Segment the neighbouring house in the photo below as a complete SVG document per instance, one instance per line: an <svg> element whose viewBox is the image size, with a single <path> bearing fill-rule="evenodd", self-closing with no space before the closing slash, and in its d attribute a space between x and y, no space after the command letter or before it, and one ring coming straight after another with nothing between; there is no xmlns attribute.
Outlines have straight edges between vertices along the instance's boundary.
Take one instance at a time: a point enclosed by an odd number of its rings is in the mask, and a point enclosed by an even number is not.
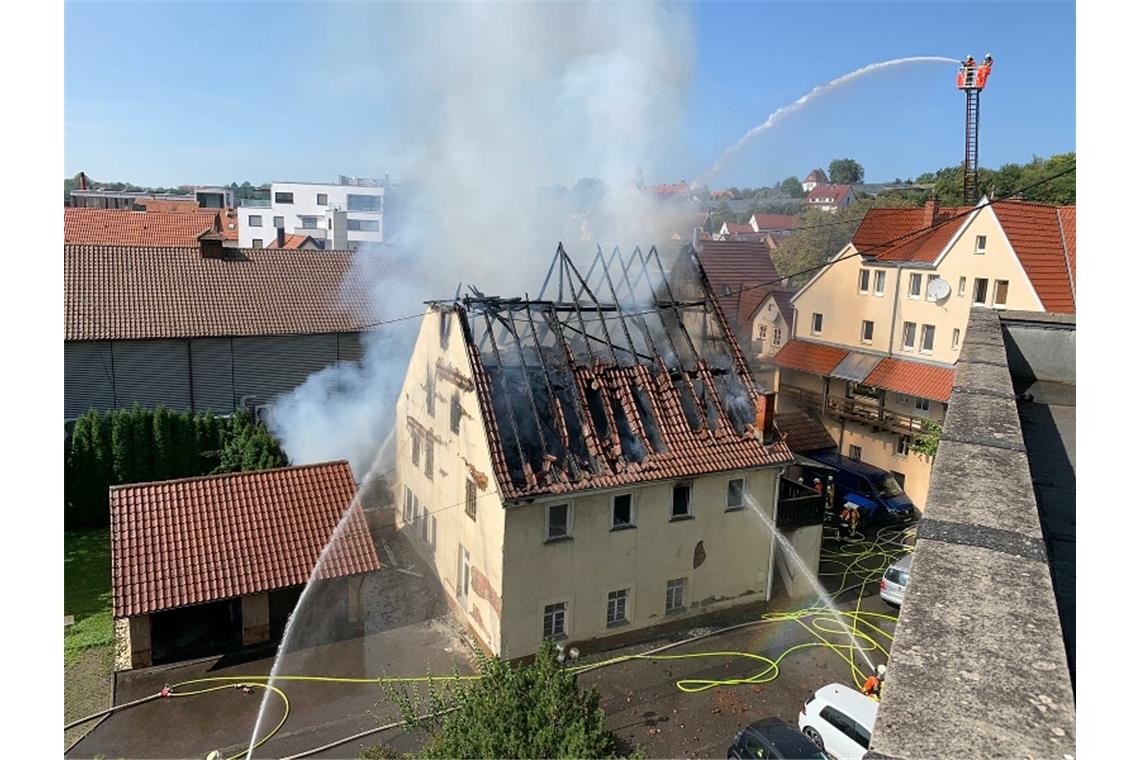
<svg viewBox="0 0 1140 760"><path fill-rule="evenodd" d="M855 199L850 185L842 185L820 184L812 188L806 196L805 201L809 207L834 213L850 205Z"/></svg>
<svg viewBox="0 0 1140 760"><path fill-rule="evenodd" d="M849 244L790 299L794 308L792 339L771 359L779 369L779 411L802 409L818 416L838 443L841 453L892 472L919 509L927 502L932 460L910 449L925 420L941 423L952 391L954 372L971 307L1071 314L1075 312L1075 208L1005 200L989 205L984 198L976 207L941 208L932 200L923 208L870 209Z"/></svg>
<svg viewBox="0 0 1140 760"><path fill-rule="evenodd" d="M380 318L373 296L377 281L406 273L384 256L341 251L224 249L220 234L204 235L195 247L141 247L114 245L64 245L64 417L71 421L88 410L140 406L229 413L242 408L254 410L304 382L314 372L343 361L359 361L364 354L363 338Z"/></svg>
<svg viewBox="0 0 1140 760"><path fill-rule="evenodd" d="M391 229L386 230L385 222L390 216L390 196L393 188L388 180L380 180L340 177L336 183L275 182L271 184L269 200L242 200L239 207L239 239L241 248L265 248L277 235L278 228L292 235L310 236L323 247L340 250L355 250L362 245L379 245L391 237Z"/></svg>
<svg viewBox="0 0 1140 760"><path fill-rule="evenodd" d="M360 590L364 574L379 569L379 561L360 505L354 503L356 487L347 461L117 486L110 488L113 609L116 671L223 653L280 639L287 621L346 509L352 510L315 581L329 619L324 631L351 634L362 621Z"/></svg>
<svg viewBox="0 0 1140 760"><path fill-rule="evenodd" d="M755 234L755 230L748 224L740 224L724 222L721 227L718 233L722 238L731 235L751 235Z"/></svg>
<svg viewBox="0 0 1140 760"><path fill-rule="evenodd" d="M691 194L691 189L685 180L682 180L678 183L668 183L655 185L653 189L654 194L660 199L687 199Z"/></svg>
<svg viewBox="0 0 1140 760"><path fill-rule="evenodd" d="M755 294L749 297L742 295L741 309L741 313L749 322L751 339L748 350L749 356L762 360L769 360L791 337L791 327L793 323L794 311L791 300L796 291L792 288L780 286L755 289Z"/></svg>
<svg viewBox="0 0 1140 760"><path fill-rule="evenodd" d="M800 223L800 217L788 214L767 214L755 213L750 218L748 224L752 231L780 239L793 233Z"/></svg>
<svg viewBox="0 0 1140 760"><path fill-rule="evenodd" d="M711 294L716 300L739 345L743 350L748 361L753 364L758 357L753 344L753 315L768 289L779 283L779 277L771 260L767 245L759 239L700 240L695 248L690 244L683 248L671 270L670 283L674 293L680 300L697 300ZM698 333L706 328L700 323L701 315L694 312L686 314L688 330Z"/></svg>
<svg viewBox="0 0 1140 760"><path fill-rule="evenodd" d="M199 208L211 208L217 210L234 207L234 198L232 190L227 187L211 186L188 186L181 189L185 192L176 195L168 194L159 195L148 191L133 191L98 189L90 189L85 176L81 176L80 187L70 192L67 205L74 208L140 210L155 200L183 204L192 204Z"/></svg>
<svg viewBox="0 0 1140 760"><path fill-rule="evenodd" d="M149 213L142 211L64 207L64 244L130 246L197 246L201 235L221 228L221 221L217 210L206 213L188 212Z"/></svg>
<svg viewBox="0 0 1140 760"><path fill-rule="evenodd" d="M823 504L817 499L777 508L777 492L789 487L779 476L793 456L773 428L771 397L755 388L744 356L714 299L687 301L671 296L658 251L596 256L590 267L573 265L560 246L551 267L572 295L562 302L481 296L434 304L426 311L397 407L396 522L438 576L453 612L487 651L508 659L534 654L544 639L590 643L590 650L695 623L705 615L770 599L775 562L773 538L749 505L783 525L810 566L817 564ZM687 331L688 314L705 329Z"/></svg>
<svg viewBox="0 0 1140 760"><path fill-rule="evenodd" d="M817 168L810 171L801 184L804 192L808 193L816 187L829 182L827 175L822 169Z"/></svg>

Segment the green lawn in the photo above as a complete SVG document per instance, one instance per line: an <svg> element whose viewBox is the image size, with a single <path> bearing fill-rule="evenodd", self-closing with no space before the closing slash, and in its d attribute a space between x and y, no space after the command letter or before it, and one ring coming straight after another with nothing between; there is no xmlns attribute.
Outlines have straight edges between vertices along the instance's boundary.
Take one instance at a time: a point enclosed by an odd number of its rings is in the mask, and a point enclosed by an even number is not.
<svg viewBox="0 0 1140 760"><path fill-rule="evenodd" d="M110 580L110 542L108 528L64 532L64 560L65 566L64 615L74 615L75 623L65 629L64 652L65 665L73 661L80 651L97 646L111 645L113 641L113 625L111 611L112 598Z"/></svg>

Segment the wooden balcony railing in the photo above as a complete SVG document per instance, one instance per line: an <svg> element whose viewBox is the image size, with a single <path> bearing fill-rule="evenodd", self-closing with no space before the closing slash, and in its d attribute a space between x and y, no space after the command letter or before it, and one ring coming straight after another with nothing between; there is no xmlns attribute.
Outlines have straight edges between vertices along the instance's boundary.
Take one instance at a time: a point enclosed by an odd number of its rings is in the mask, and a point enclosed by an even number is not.
<svg viewBox="0 0 1140 760"><path fill-rule="evenodd" d="M782 530L788 530L806 526L823 524L824 518L824 497L812 488L782 476L780 480L777 514L777 527Z"/></svg>
<svg viewBox="0 0 1140 760"><path fill-rule="evenodd" d="M921 432L923 418L904 414L884 408L882 409L875 403L840 397L829 396L827 400L827 415L840 419L851 420L886 429L905 435L910 435Z"/></svg>
<svg viewBox="0 0 1140 760"><path fill-rule="evenodd" d="M798 406L799 408L807 410L818 410L822 407L823 401L821 394L804 388L792 385L781 383L778 392L779 396L783 399Z"/></svg>

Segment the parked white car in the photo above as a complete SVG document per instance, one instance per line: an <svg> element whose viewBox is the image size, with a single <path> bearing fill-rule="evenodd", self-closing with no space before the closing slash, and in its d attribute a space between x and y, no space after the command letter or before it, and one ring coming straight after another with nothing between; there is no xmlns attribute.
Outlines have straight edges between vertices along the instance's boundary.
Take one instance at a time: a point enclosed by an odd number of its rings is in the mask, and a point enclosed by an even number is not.
<svg viewBox="0 0 1140 760"><path fill-rule="evenodd" d="M896 606L901 605L908 584L912 558L913 554L908 554L895 562L888 568L880 582L880 595L883 600Z"/></svg>
<svg viewBox="0 0 1140 760"><path fill-rule="evenodd" d="M799 716L799 728L818 747L832 757L841 760L861 760L868 750L872 730L877 716L878 702L849 687L838 684L831 684L821 688L803 704Z"/></svg>

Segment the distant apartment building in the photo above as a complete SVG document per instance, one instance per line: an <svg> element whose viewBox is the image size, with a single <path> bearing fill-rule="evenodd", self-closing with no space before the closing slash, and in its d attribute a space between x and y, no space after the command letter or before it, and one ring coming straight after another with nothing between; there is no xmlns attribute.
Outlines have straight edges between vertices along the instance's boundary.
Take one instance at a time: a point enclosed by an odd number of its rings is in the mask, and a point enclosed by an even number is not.
<svg viewBox="0 0 1140 760"><path fill-rule="evenodd" d="M224 413L260 407L304 382L312 373L342 361L357 361L363 357L363 336L379 319L372 295L376 280L403 274L383 256L367 256L356 262L353 252L341 251L227 249L218 233L201 234L196 246L64 245L64 418L70 421L88 411L139 406Z"/></svg>
<svg viewBox="0 0 1140 760"><path fill-rule="evenodd" d="M574 309L557 308L548 301L484 297L433 305L425 315L397 406L396 451L397 524L438 575L453 612L486 650L508 659L531 655L548 638L565 644L588 642L592 651L616 641L692 625L703 615L768 600L778 564L772 535L749 507L750 503L785 528L810 566L818 560L822 503L808 501L804 509L776 505L796 485L779 477L793 457L772 426L771 396L757 390L730 328L707 296L696 303L671 297L656 250L596 261L594 267L570 267L561 248L554 263L574 298ZM694 334L686 329L688 311L706 328ZM578 273L589 271L589 290Z"/></svg>
<svg viewBox="0 0 1140 760"><path fill-rule="evenodd" d="M84 188L72 190L69 195L69 205L74 208L143 210L147 201L162 200L173 202L190 203L200 208L218 209L233 208L234 198L231 188L218 186L191 186L185 193L160 195L145 191L122 191Z"/></svg>
<svg viewBox="0 0 1140 760"><path fill-rule="evenodd" d="M927 502L932 460L911 449L926 420L942 423L951 394L954 372L971 307L1074 314L1075 310L1075 208L1004 200L987 206L985 199L976 207L940 208L933 202L917 209L871 209L847 246L790 299L794 308L792 339L772 359L779 368L779 411L805 410L820 419L842 453L891 472L920 509Z"/></svg>
<svg viewBox="0 0 1140 760"><path fill-rule="evenodd" d="M824 211L835 213L851 205L854 200L854 194L850 185L818 184L810 190L805 198L805 202L809 208L814 208Z"/></svg>
<svg viewBox="0 0 1140 760"><path fill-rule="evenodd" d="M244 248L259 248L267 246L277 235L277 230L284 230L287 235L309 236L326 249L355 250L362 245L383 243L385 239L385 221L387 181L340 177L336 183L275 182L271 184L269 200L243 200L239 208L240 245Z"/></svg>

